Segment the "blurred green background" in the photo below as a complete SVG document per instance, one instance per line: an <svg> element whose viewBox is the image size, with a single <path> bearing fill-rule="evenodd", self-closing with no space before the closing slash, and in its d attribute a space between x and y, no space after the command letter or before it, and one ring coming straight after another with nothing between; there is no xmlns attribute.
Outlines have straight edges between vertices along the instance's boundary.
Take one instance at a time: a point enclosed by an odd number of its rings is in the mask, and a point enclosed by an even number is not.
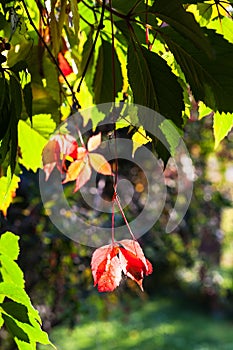
<svg viewBox="0 0 233 350"><path fill-rule="evenodd" d="M93 249L73 242L57 231L47 216L41 201L38 183L38 175L31 172L23 171L21 184L16 197L8 212L7 218L1 218L1 232L10 230L20 236L21 255L19 263L25 274L27 291L42 317L44 329L50 333L51 339L59 350L94 349L116 350L121 349L162 349L222 350L233 349L233 208L232 204L233 194L232 186L233 182L233 132L222 142L218 149L214 150L212 131L212 119L207 117L197 122L188 121L184 138L194 164L196 175L192 200L189 209L182 222L172 234L164 233L169 211L176 200L176 173L170 165L165 172L168 186L168 198L161 217L154 227L140 239L145 255L153 263L154 273L144 279L145 293L141 292L136 284L130 280L124 279L119 288L113 293L101 294L94 288L90 267L90 261ZM0 334L1 349L8 350L16 349L3 328ZM72 204L80 202L79 195L73 196L71 186L67 186L64 191ZM120 163L122 174L130 172ZM134 215L141 209L134 204ZM133 212L129 209L125 214L130 218ZM83 203L83 211L87 209ZM40 350L48 348L41 346Z"/></svg>

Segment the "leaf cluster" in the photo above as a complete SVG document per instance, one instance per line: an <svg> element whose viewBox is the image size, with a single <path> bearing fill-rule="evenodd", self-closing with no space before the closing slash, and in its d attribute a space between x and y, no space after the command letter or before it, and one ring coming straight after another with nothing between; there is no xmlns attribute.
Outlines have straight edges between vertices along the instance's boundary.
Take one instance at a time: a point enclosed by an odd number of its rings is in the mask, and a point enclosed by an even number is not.
<svg viewBox="0 0 233 350"><path fill-rule="evenodd" d="M0 285L0 329L4 325L12 336L19 350L31 350L36 349L36 343L47 344L51 344L46 333L41 328L41 320L38 311L32 306L31 301L25 290L25 283L23 273L22 271L16 262L19 252L19 246L18 241L19 237L10 232L6 232L1 235L0 244L0 276L1 280Z"/></svg>

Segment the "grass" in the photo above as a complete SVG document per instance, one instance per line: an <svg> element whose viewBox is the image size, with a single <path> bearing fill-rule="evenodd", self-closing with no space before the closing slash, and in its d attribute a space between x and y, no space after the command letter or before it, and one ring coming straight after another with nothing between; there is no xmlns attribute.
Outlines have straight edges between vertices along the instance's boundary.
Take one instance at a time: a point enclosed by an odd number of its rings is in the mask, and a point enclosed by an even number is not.
<svg viewBox="0 0 233 350"><path fill-rule="evenodd" d="M157 300L144 302L140 300L137 301L133 308L124 311L119 309L112 312L107 320L100 320L90 315L85 318L72 330L64 326L58 327L53 330L50 335L52 342L56 345L58 350L119 350L123 349L128 350L213 350L233 350L233 324L228 321L214 319L204 313L200 310L196 310L189 305L167 299L159 299ZM49 348L40 346L39 350L45 350Z"/></svg>

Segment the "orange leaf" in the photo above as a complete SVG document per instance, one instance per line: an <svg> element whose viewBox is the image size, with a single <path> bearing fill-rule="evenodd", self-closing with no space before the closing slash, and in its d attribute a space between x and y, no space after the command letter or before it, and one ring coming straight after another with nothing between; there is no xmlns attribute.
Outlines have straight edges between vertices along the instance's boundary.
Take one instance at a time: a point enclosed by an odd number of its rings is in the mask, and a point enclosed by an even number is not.
<svg viewBox="0 0 233 350"><path fill-rule="evenodd" d="M112 172L110 164L107 161L103 156L97 153L90 153L89 156L91 166L93 167L95 171L104 175L112 175Z"/></svg>
<svg viewBox="0 0 233 350"><path fill-rule="evenodd" d="M59 169L60 167L60 163L59 165L60 159L60 148L59 144L56 139L52 139L48 141L48 142L45 146L42 153L43 168L45 172L46 175L45 180L47 181L49 177L55 166L56 164Z"/></svg>
<svg viewBox="0 0 233 350"><path fill-rule="evenodd" d="M98 148L101 143L101 133L98 134L93 136L89 138L87 145L88 152L91 152Z"/></svg>
<svg viewBox="0 0 233 350"><path fill-rule="evenodd" d="M63 184L68 182L76 180L82 170L82 169L85 165L85 164L82 158L81 160L77 160L70 164L67 171L65 181L64 179Z"/></svg>
<svg viewBox="0 0 233 350"><path fill-rule="evenodd" d="M98 292L109 292L114 290L119 284L121 280L121 267L120 262L117 256L118 251L118 247L110 245L106 245L97 249L93 254L91 263L91 267L93 275L94 281L94 286L98 285Z"/></svg>
<svg viewBox="0 0 233 350"><path fill-rule="evenodd" d="M88 161L87 161L82 169L79 174L76 180L76 186L74 190L74 192L77 192L81 187L85 185L88 180L89 182L89 180L91 176L91 168Z"/></svg>

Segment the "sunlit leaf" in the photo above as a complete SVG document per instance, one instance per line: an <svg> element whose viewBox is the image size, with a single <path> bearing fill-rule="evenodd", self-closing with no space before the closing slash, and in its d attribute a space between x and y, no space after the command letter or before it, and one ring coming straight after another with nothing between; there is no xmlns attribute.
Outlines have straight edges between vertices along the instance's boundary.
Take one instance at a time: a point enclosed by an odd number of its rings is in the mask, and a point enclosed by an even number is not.
<svg viewBox="0 0 233 350"><path fill-rule="evenodd" d="M11 172L9 167L8 166L7 174L6 176L2 176L0 179L0 209L5 217L7 214L7 210L16 194L16 191L19 185L20 179L19 177L14 174L11 177Z"/></svg>
<svg viewBox="0 0 233 350"><path fill-rule="evenodd" d="M70 164L67 171L65 181L64 179L63 183L67 183L67 182L76 180L78 177L80 173L85 165L85 159L80 159L82 160L76 160ZM87 162L88 158L86 155L86 160Z"/></svg>
<svg viewBox="0 0 233 350"><path fill-rule="evenodd" d="M91 137L89 139L87 144L88 152L91 152L95 150L100 146L101 142L101 133L98 133L98 134Z"/></svg>
<svg viewBox="0 0 233 350"><path fill-rule="evenodd" d="M122 270L119 259L117 258L118 248L110 245L106 245L95 250L92 257L91 264L92 272L94 280L94 286L98 285L98 292L110 292L114 290L120 283L122 277L121 272Z"/></svg>
<svg viewBox="0 0 233 350"><path fill-rule="evenodd" d="M91 168L88 161L86 163L82 169L82 170L79 174L76 180L76 185L74 191L75 192L77 191L89 181L91 177L91 172L92 174Z"/></svg>
<svg viewBox="0 0 233 350"><path fill-rule="evenodd" d="M35 171L42 166L42 151L47 142L47 136L49 131L53 132L55 128L55 124L50 115L39 115L33 117L33 125L31 126L29 120L27 121L20 120L18 125L19 145L22 154L22 158L19 158L19 161L26 169Z"/></svg>
<svg viewBox="0 0 233 350"><path fill-rule="evenodd" d="M137 132L136 131L132 137L133 144L132 157L134 157L134 155L137 149L143 145L147 144L147 143L152 141L152 139L146 135L146 133L143 127L141 126L140 126Z"/></svg>
<svg viewBox="0 0 233 350"><path fill-rule="evenodd" d="M90 153L89 156L91 166L93 167L95 171L104 175L112 175L111 165L110 165L104 157L103 155L96 153Z"/></svg>
<svg viewBox="0 0 233 350"><path fill-rule="evenodd" d="M19 243L18 245L19 236L16 235L10 232L5 232L0 238L0 253L5 255L12 259L12 260L16 260L18 258L19 250Z"/></svg>
<svg viewBox="0 0 233 350"><path fill-rule="evenodd" d="M220 143L228 133L229 133L233 126L233 113L221 113L217 112L215 113L214 114L214 124L213 124L215 143L215 149L218 147Z"/></svg>

